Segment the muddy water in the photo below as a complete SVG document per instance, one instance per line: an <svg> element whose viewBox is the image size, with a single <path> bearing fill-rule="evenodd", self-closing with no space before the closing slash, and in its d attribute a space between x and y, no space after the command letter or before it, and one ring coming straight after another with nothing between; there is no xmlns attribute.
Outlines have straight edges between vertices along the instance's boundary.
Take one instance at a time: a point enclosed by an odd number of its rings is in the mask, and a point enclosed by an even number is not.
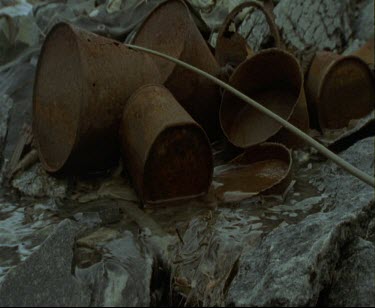
<svg viewBox="0 0 375 308"><path fill-rule="evenodd" d="M215 193L218 199L224 201L234 201L238 198L242 199L246 197L250 197L273 186L285 177L289 168L289 164L282 160L272 159L257 162L249 165L231 165L221 166L215 169L214 181Z"/></svg>

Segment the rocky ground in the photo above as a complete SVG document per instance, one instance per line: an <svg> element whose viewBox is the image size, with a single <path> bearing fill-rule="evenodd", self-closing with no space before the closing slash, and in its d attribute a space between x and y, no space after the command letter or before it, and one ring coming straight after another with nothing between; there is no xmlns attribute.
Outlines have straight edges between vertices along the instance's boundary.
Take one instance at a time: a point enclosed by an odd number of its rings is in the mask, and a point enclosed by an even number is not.
<svg viewBox="0 0 375 308"><path fill-rule="evenodd" d="M374 266L375 242L375 213L374 190L328 162L313 158L299 165L295 175L296 183L283 199L276 196L260 196L240 203L222 204L215 208L208 208L198 201L173 208L141 210L136 202L118 198L103 198L82 203L53 198L43 200L27 197L19 197L18 203L7 201L7 193L2 197L0 211L1 223L0 266L1 270L0 305L66 305L73 306L124 305L141 306L165 304L259 306L282 305L370 306L375 304ZM358 142L340 155L371 175L374 169L374 138L368 138Z"/></svg>
<svg viewBox="0 0 375 308"><path fill-rule="evenodd" d="M375 306L375 211L374 190L309 149L294 152L294 170L292 186L281 196L257 196L245 201L229 203L218 202L211 194L204 198L168 208L141 209L137 196L125 178L119 176L121 169L89 177L52 177L44 172L38 162L8 181L5 174L23 127L31 124L31 100L36 61L43 36L52 24L62 19L71 21L90 30L123 40L133 29L140 19L158 1L133 2L121 6L121 1L101 1L97 7L93 1L58 3L33 7L25 1L19 1L22 7L13 15L18 27L12 47L0 32L0 152L0 284L0 306L150 306L171 305L296 306ZM306 56L312 46L347 53L367 40L373 31L373 1L337 1L327 0L317 1L275 0L276 21L288 46ZM374 175L374 133L362 140L360 135L340 147L340 156L369 174ZM231 8L223 1L215 1L216 6L207 6L205 1L190 1L196 11L196 17L207 23L213 43L219 22ZM261 18L255 14L242 27L254 27L249 39L255 50L267 36L267 28ZM121 18L130 11L134 13L130 19ZM219 160L222 152L219 148L214 155ZM314 35L322 32L318 26L323 25L325 35ZM290 7L298 7L294 14ZM0 16L0 26L5 22ZM36 35L28 35L27 29Z"/></svg>

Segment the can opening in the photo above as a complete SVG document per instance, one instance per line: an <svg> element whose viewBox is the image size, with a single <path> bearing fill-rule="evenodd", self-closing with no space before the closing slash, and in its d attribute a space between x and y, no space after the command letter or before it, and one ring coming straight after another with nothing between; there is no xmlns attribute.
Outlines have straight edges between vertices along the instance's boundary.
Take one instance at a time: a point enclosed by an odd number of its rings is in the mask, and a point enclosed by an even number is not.
<svg viewBox="0 0 375 308"><path fill-rule="evenodd" d="M375 93L373 79L370 71L365 62L355 57L345 57L332 64L322 82L322 86L318 100L320 101L318 110L319 116L319 124L322 129L327 128L333 129L342 128L348 125L351 119L358 119L368 114L374 109Z"/></svg>
<svg viewBox="0 0 375 308"><path fill-rule="evenodd" d="M53 29L48 35L44 44L38 64L34 88L33 101L33 129L38 149L41 162L46 170L52 172L58 171L66 162L70 156L76 142L77 133L80 114L80 106L83 94L82 87L82 76L80 56L76 36L72 28L68 25L64 24L60 24Z"/></svg>
<svg viewBox="0 0 375 308"><path fill-rule="evenodd" d="M213 166L212 152L207 137L199 126L195 125L186 125L167 128L160 134L151 148L145 167L144 180L144 202L165 202L169 200L174 200L178 198L191 197L207 193L211 183L212 178Z"/></svg>
<svg viewBox="0 0 375 308"><path fill-rule="evenodd" d="M280 50L273 49L269 49L254 56L241 64L233 74L230 83L236 88L260 103L285 119L289 119L292 114L301 92L302 88L302 75L297 61L289 54ZM224 92L220 113L220 119L223 130L228 138L235 146L244 147L248 147L265 141L277 133L282 127L279 123L260 112L232 94Z"/></svg>

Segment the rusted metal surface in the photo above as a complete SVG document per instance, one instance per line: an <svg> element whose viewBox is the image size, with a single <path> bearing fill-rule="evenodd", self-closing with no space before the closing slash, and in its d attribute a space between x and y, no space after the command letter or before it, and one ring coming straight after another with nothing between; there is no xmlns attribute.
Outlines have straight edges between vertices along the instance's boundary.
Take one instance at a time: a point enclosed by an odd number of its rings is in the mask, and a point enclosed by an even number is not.
<svg viewBox="0 0 375 308"><path fill-rule="evenodd" d="M236 88L304 131L308 130L309 124L304 89L304 80L300 66L296 58L285 50L271 48L263 51L243 62L235 71L230 80L230 84ZM234 145L241 148L246 148L270 140L281 142L288 146L298 146L302 143L292 134L275 121L228 92L224 92L220 112L220 119L222 128L229 141Z"/></svg>
<svg viewBox="0 0 375 308"><path fill-rule="evenodd" d="M160 82L160 76L158 70L153 62L148 56L130 50L118 42L85 31L61 22L50 31L44 43L38 64L33 97L33 132L35 137L40 159L45 169L50 172L56 172L61 170L74 172L100 170L111 166L117 163L120 156L118 137L118 133L123 107L127 99L138 87L151 82Z"/></svg>
<svg viewBox="0 0 375 308"><path fill-rule="evenodd" d="M365 62L374 70L374 37L372 37L367 43L358 50L351 55L356 56L360 58Z"/></svg>
<svg viewBox="0 0 375 308"><path fill-rule="evenodd" d="M257 1L247 1L235 7L225 20L219 31L216 46L215 56L220 66L224 66L228 64L236 67L248 57L255 54L247 43L246 39L236 32L229 31L229 27L237 15L247 8L253 7L259 9L265 16L275 42L275 47L282 48L281 39L276 25L274 21L274 17L272 13L273 4L268 1L263 4Z"/></svg>
<svg viewBox="0 0 375 308"><path fill-rule="evenodd" d="M326 129L338 129L347 126L351 119L358 119L370 113L374 109L375 93L373 76L367 64L357 57L353 56L344 57L331 52L318 52L315 57L309 71L306 83L306 92L311 123L313 127L324 131Z"/></svg>
<svg viewBox="0 0 375 308"><path fill-rule="evenodd" d="M279 194L284 192L290 184L291 180L292 157L290 152L285 146L275 143L262 143L264 144L254 146L248 149L242 154L230 162L226 165L215 168L214 183L216 188L215 193L218 199L224 201L240 201L254 196L260 193L269 194Z"/></svg>
<svg viewBox="0 0 375 308"><path fill-rule="evenodd" d="M141 88L129 99L124 110L120 135L124 162L131 177L134 185L144 204L152 204L161 203L200 196L207 193L212 180L213 164L212 152L208 138L203 130L180 105L169 91L161 85L148 85Z"/></svg>
<svg viewBox="0 0 375 308"><path fill-rule="evenodd" d="M220 73L220 69L208 46L195 24L186 5L182 1L172 0L160 4L147 18L141 26L133 41L134 44L153 49L162 52L186 62L216 76ZM153 57L161 73L164 85L170 90L177 100L187 111L205 130L211 139L216 139L221 134L218 116L220 101L220 95L219 88L210 81L205 78L158 57Z"/></svg>

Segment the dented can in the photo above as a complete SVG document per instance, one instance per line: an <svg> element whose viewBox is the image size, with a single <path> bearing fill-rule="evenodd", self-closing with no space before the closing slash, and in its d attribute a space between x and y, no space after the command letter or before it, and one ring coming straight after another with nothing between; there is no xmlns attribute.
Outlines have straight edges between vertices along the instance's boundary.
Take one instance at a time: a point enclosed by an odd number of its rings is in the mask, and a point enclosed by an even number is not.
<svg viewBox="0 0 375 308"><path fill-rule="evenodd" d="M199 31L184 1L172 0L163 3L156 7L145 20L136 34L133 43L138 45L156 50L181 60L215 76L219 75L220 69L206 42ZM218 117L220 102L220 92L218 87L214 83L199 75L162 58L156 56L152 56L160 71L164 85L170 90L177 100L187 111L205 130L211 139L217 139L221 134Z"/></svg>
<svg viewBox="0 0 375 308"><path fill-rule="evenodd" d="M367 64L362 60L355 56L341 56L332 52L327 52L323 51L316 54L309 71L306 83L306 92L311 124L315 128L323 131L326 129L339 129L347 126L352 119L358 119L370 113L374 107L375 95L373 75Z"/></svg>
<svg viewBox="0 0 375 308"><path fill-rule="evenodd" d="M213 166L213 160L211 147L208 138L203 130L180 105L173 96L163 85L146 85L133 94L124 108L120 136L124 164L140 197L144 204L149 205L197 197L207 193L212 180Z"/></svg>
<svg viewBox="0 0 375 308"><path fill-rule="evenodd" d="M118 133L123 107L129 96L138 88L147 83L160 81L160 76L158 70L153 62L148 56L131 50L117 42L80 29L65 23L58 23L48 34L43 45L37 68L33 97L33 131L41 163L48 172L68 171L75 172L100 171L117 164L120 157L120 150L118 140Z"/></svg>
<svg viewBox="0 0 375 308"><path fill-rule="evenodd" d="M280 49L271 48L262 51L240 64L231 77L229 83L235 88L290 122L302 130L307 131L309 127L309 123L304 88L304 79L298 60L291 54ZM228 140L237 147L246 148L267 141L280 142L290 147L296 147L302 145L301 141L293 134L288 131L280 124L271 118L265 115L226 90L223 95L220 116L221 126Z"/></svg>

